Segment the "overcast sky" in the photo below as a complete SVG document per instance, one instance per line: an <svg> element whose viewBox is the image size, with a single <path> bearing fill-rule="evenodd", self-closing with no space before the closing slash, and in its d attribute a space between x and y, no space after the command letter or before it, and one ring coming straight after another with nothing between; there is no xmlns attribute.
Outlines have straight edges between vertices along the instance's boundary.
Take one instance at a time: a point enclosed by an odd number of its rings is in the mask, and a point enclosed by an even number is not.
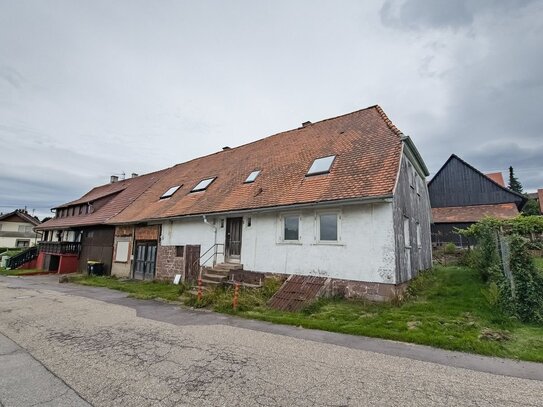
<svg viewBox="0 0 543 407"><path fill-rule="evenodd" d="M527 191L543 187L543 1L497 0L458 1L448 0L332 1L102 1L0 0L0 212L26 206L43 217L52 206L77 198L93 186L108 182L110 174L146 173L219 150L224 146L235 146L314 121L379 104L402 131L412 137L433 174L453 152L483 171L505 171L511 164Z"/></svg>

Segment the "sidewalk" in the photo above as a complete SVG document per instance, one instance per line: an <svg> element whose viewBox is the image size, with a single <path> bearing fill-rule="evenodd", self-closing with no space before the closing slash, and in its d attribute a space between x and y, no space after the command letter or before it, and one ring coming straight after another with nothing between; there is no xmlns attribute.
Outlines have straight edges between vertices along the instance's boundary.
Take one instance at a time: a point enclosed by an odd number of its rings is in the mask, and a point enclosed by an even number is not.
<svg viewBox="0 0 543 407"><path fill-rule="evenodd" d="M27 352L5 336L0 333L0 406L8 407L15 406L91 406L84 400L69 386L47 369Z"/></svg>

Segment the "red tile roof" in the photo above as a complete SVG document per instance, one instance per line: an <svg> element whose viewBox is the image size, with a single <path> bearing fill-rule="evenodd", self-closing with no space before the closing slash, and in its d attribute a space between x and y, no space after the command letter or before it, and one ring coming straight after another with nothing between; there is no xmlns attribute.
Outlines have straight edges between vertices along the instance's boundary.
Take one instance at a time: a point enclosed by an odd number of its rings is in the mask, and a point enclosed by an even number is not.
<svg viewBox="0 0 543 407"><path fill-rule="evenodd" d="M503 203L505 204L482 205L455 207L450 207L432 208L432 217L434 223L465 223L476 222L487 216L494 217L500 219L508 219L513 218L519 214L519 212L515 203Z"/></svg>
<svg viewBox="0 0 543 407"><path fill-rule="evenodd" d="M80 204L91 203L103 198L110 197L105 204L92 213L72 216L56 217L38 226L36 230L56 229L103 224L112 217L117 215L133 202L147 189L163 175L168 169L156 172L96 187L79 199L63 205L58 206L57 208L64 208Z"/></svg>
<svg viewBox="0 0 543 407"><path fill-rule="evenodd" d="M162 173L159 180L151 186L133 203L118 215L108 220L107 223L127 223L171 217L251 209L357 198L388 196L392 195L396 180L402 148L401 133L389 120L380 107L375 106L315 123L296 129L280 133L257 141L179 164ZM315 159L330 155L337 155L329 174L306 177L306 173ZM204 178L217 177L206 191L191 193L191 189ZM177 185L182 185L171 198L160 200L160 196L170 188ZM253 184L243 182L255 168L262 171Z"/></svg>
<svg viewBox="0 0 543 407"><path fill-rule="evenodd" d="M498 184L503 187L507 187L504 180L503 175L501 172L497 172L493 173L488 173L484 175L486 176Z"/></svg>

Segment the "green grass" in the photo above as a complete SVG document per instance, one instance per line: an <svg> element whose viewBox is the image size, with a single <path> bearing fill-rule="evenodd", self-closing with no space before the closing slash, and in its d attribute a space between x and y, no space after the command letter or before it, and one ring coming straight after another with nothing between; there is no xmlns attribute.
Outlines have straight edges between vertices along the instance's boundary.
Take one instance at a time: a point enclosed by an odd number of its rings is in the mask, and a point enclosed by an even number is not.
<svg viewBox="0 0 543 407"><path fill-rule="evenodd" d="M129 293L129 296L140 299L163 299L169 301L179 301L180 296L186 288L182 285L176 285L166 282L154 281L120 280L113 277L97 276L78 276L76 277L69 277L70 282L91 286L105 287Z"/></svg>
<svg viewBox="0 0 543 407"><path fill-rule="evenodd" d="M13 276L29 274L30 273L34 273L41 270L33 269L20 269L8 270L4 268L0 268L0 275L9 275Z"/></svg>
<svg viewBox="0 0 543 407"><path fill-rule="evenodd" d="M543 327L524 324L507 318L487 304L481 292L484 286L477 273L467 268L455 267L441 267L429 272L418 279L412 284L413 297L399 306L340 299L322 299L300 313L281 312L262 307L240 312L239 315L249 318L322 330L389 339L427 345L447 349L488 355L543 362ZM482 331L502 333L510 340L499 341L480 338Z"/></svg>

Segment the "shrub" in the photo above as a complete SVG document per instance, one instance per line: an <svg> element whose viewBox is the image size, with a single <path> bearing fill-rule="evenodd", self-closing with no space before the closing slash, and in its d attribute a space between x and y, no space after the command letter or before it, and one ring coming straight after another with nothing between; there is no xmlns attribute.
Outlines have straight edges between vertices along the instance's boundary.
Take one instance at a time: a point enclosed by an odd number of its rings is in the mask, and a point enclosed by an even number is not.
<svg viewBox="0 0 543 407"><path fill-rule="evenodd" d="M457 249L455 244L450 242L451 243L447 243L444 247L444 253L447 254L455 254Z"/></svg>

